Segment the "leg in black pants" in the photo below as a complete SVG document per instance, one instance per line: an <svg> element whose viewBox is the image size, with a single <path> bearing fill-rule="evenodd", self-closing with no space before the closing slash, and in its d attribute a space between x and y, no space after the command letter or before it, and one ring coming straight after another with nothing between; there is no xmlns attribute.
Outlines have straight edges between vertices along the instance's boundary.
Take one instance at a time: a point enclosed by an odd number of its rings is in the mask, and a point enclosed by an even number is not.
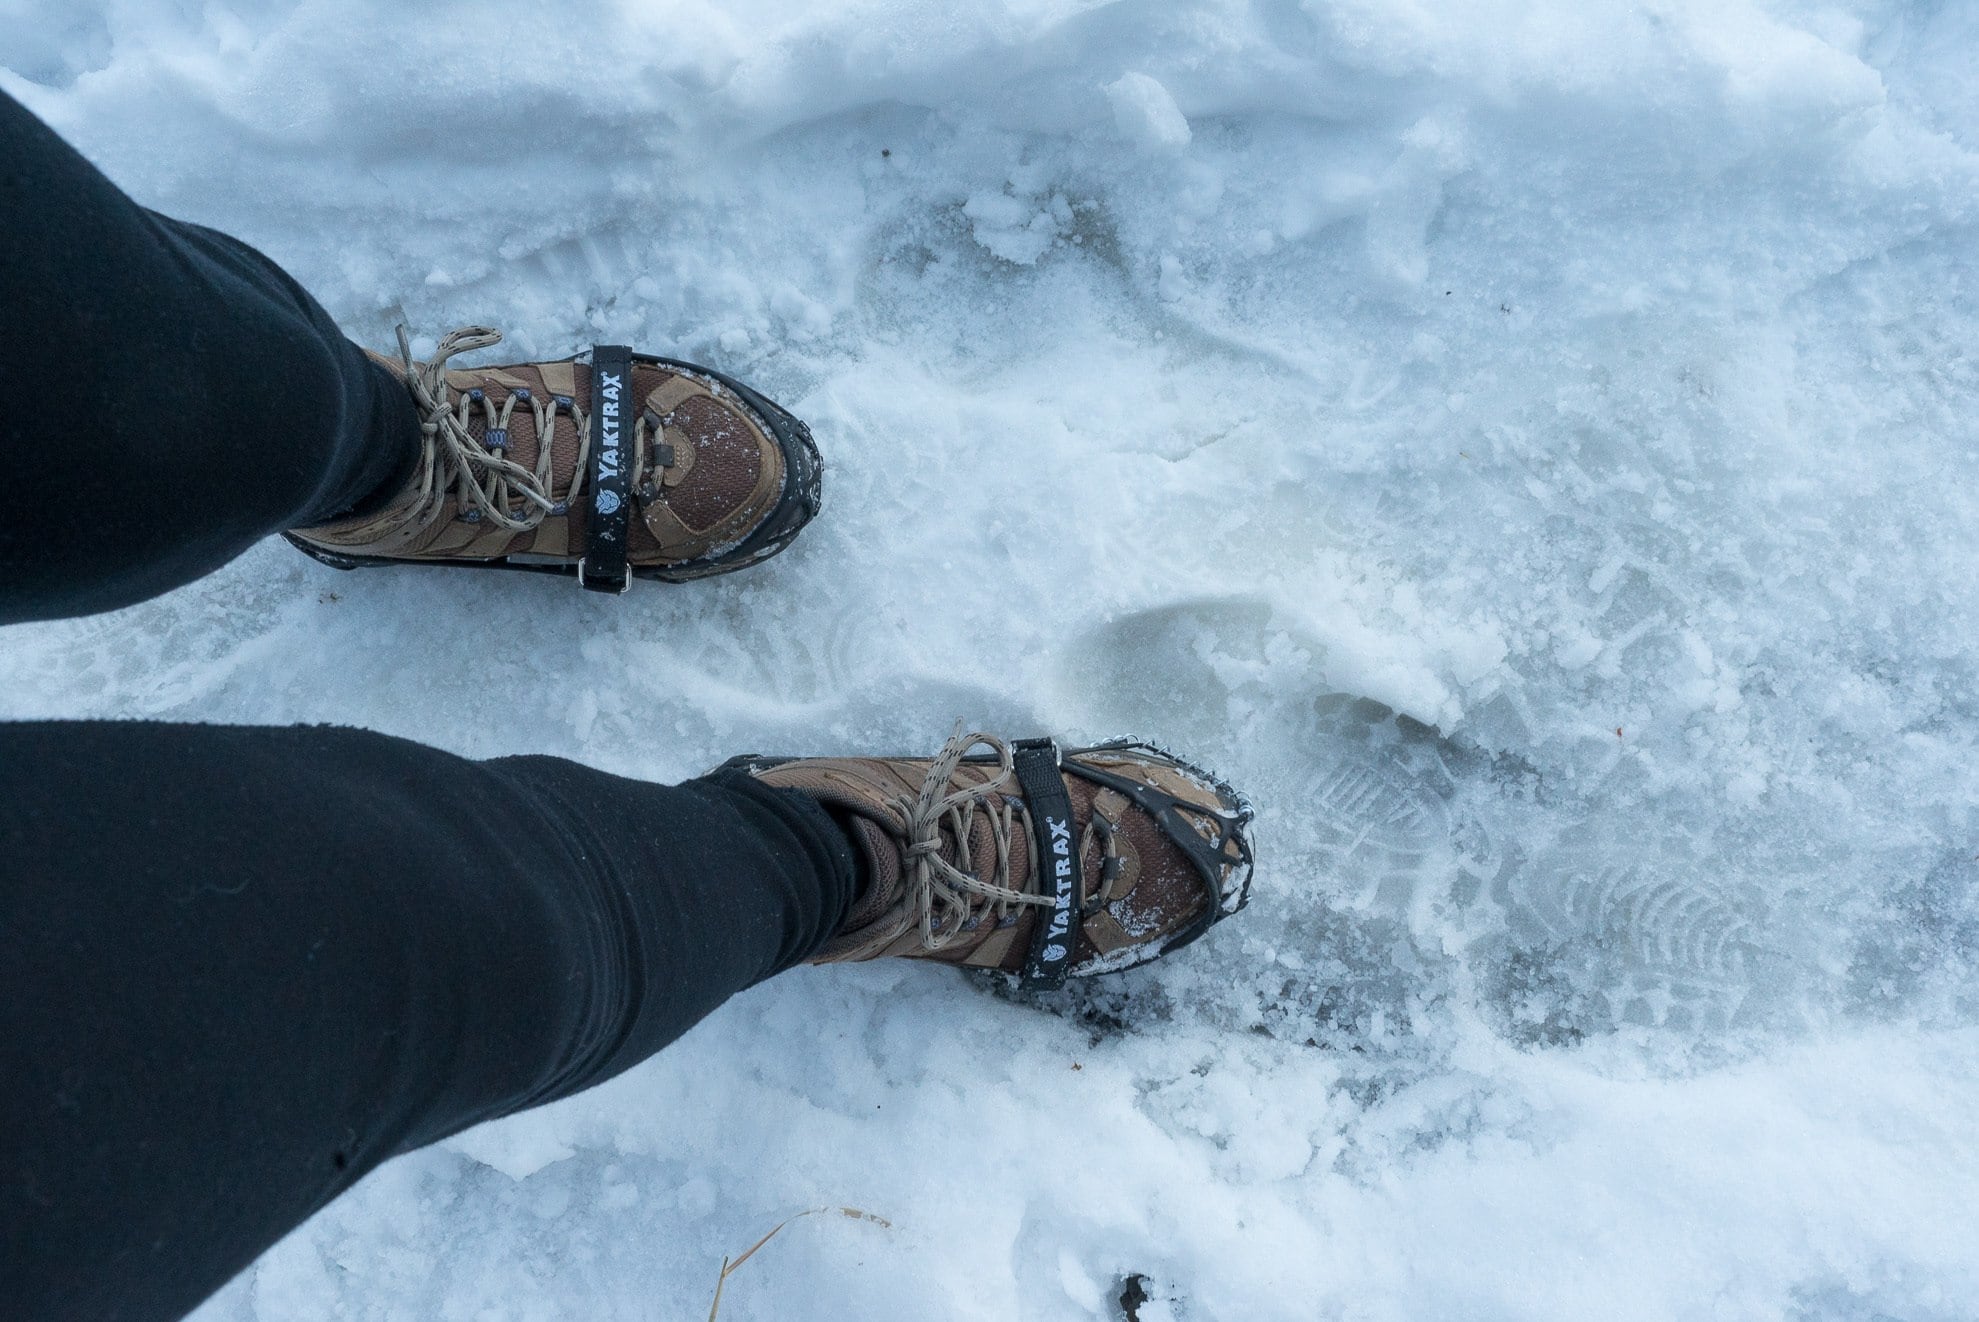
<svg viewBox="0 0 1979 1322"><path fill-rule="evenodd" d="M673 1039L730 995L805 958L843 923L857 883L848 839L808 797L728 776L657 788L546 757L471 761L362 731L93 723L0 724L0 1318L172 1318L190 1309L294 1225L385 1159L487 1119L572 1093L625 1069ZM412 456L415 422L401 387L364 357L294 283L244 244L143 212L14 103L0 95L0 395L0 458L20 499L0 523L0 623L112 609L194 579L272 531L320 520L393 492Z"/></svg>
<svg viewBox="0 0 1979 1322"><path fill-rule="evenodd" d="M848 841L812 801L734 775L657 788L542 756L475 762L365 731L85 722L0 724L0 1239L0 1317L155 1318L183 1314L289 1229L382 1161L484 1120L577 1092L645 1059L736 992L805 958L843 922L854 887Z"/></svg>
<svg viewBox="0 0 1979 1322"><path fill-rule="evenodd" d="M274 531L317 523L394 494L411 474L420 437L407 390L340 333L329 315L271 261L235 239L143 210L13 100L0 93L0 400L0 454L14 498L0 522L0 623L81 615L123 607L200 578Z"/></svg>

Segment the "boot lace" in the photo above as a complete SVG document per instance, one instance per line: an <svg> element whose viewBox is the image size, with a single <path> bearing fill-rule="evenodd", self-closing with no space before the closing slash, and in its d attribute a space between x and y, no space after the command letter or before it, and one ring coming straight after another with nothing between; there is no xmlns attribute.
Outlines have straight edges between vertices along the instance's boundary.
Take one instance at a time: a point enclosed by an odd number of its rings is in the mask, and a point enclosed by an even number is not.
<svg viewBox="0 0 1979 1322"><path fill-rule="evenodd" d="M1016 828L1031 829L1030 811L1020 796L1005 792L1016 783L1014 756L1006 740L981 732L966 733L959 725L930 767L917 794L893 802L905 824L903 855L907 907L918 923L922 946L931 951L942 949L963 933L976 931L987 917L1000 925L1013 920L1020 906L1052 907L1053 897L1018 890L1011 885L1011 835ZM999 760L996 774L980 784L956 787L950 783L963 758L978 746L990 749ZM988 881L976 875L971 842L972 829L978 813L987 818L995 854ZM1095 812L1080 840L1080 857L1097 836L1107 855L1103 875L1110 877L1119 865L1112 832ZM942 856L952 846L952 859Z"/></svg>
<svg viewBox="0 0 1979 1322"><path fill-rule="evenodd" d="M511 391L497 407L479 390L454 392L446 379L446 365L452 357L499 343L504 336L492 327L472 326L454 330L441 339L430 362L414 360L405 326L398 327L398 343L409 386L419 412L424 440L411 517L414 527L424 528L440 517L452 495L459 518L472 523L485 522L514 533L534 529L548 517L565 515L585 483L591 432L588 414L569 396L542 396L526 390ZM579 446L570 489L558 497L552 489L552 439L557 414L568 413L575 422ZM532 413L539 442L534 469L524 467L507 456L509 427L519 404ZM469 429L477 407L485 427L479 439ZM638 480L644 446L635 444L634 481Z"/></svg>

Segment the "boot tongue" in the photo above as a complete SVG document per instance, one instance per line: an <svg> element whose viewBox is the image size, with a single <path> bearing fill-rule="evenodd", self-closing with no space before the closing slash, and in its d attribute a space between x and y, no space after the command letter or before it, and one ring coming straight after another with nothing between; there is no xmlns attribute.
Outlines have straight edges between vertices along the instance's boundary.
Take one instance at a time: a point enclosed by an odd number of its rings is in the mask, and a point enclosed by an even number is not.
<svg viewBox="0 0 1979 1322"><path fill-rule="evenodd" d="M889 826L857 810L844 813L849 833L865 864L864 874L869 883L857 900L843 927L850 932L879 921L900 901L905 882L901 841ZM994 838L987 817L977 813L970 827L972 857L980 862L973 872L987 872L987 861L995 857ZM1028 839L1013 838L1010 844L1014 885L1025 873L1029 847ZM953 864L957 858L954 842L944 831L944 845L940 857Z"/></svg>
<svg viewBox="0 0 1979 1322"><path fill-rule="evenodd" d="M851 838L863 857L868 884L856 902L844 925L846 930L855 930L878 921L894 903L900 893L902 882L901 857L898 844L878 823L863 814L850 813Z"/></svg>
<svg viewBox="0 0 1979 1322"><path fill-rule="evenodd" d="M446 380L456 399L475 389L485 390L491 400L502 401L522 388L530 391L534 403L544 404L559 395L573 399L577 407L588 411L590 404L590 375L588 367L564 361L466 369L449 369ZM575 479L578 453L582 441L574 417L560 408L552 416L550 496L569 491ZM506 457L532 472L537 465L543 440L538 432L534 408L518 403L509 417ZM469 433L478 440L486 439L486 416L481 406L469 409Z"/></svg>
<svg viewBox="0 0 1979 1322"><path fill-rule="evenodd" d="M860 857L865 885L840 931L853 934L882 921L902 904L906 883L903 853L906 846L887 796L888 790L859 773L859 763L836 765L801 761L763 772L764 781L814 795L843 828ZM970 872L981 877L993 871L996 850L994 833L987 812L969 813ZM1030 875L1031 838L1019 814L1009 837L1010 885L1023 889ZM941 857L954 864L959 851L944 822Z"/></svg>

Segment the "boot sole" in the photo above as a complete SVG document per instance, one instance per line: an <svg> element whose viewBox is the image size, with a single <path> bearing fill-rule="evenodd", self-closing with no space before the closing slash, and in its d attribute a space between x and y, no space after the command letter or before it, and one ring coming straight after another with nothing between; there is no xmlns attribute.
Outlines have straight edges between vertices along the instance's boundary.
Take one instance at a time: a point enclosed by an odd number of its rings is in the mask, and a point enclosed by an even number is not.
<svg viewBox="0 0 1979 1322"><path fill-rule="evenodd" d="M784 487L777 504L763 522L737 544L713 556L672 565L635 565L628 569L632 578L665 582L686 582L747 568L768 559L785 549L821 509L822 461L808 427L782 407L736 379L700 365L655 355L633 354L634 363L664 367L715 382L736 395L757 414L778 445L785 465ZM486 559L368 556L338 552L311 543L291 531L282 537L314 560L341 570L384 567L447 567L514 570L576 577L578 561L533 561L510 557Z"/></svg>

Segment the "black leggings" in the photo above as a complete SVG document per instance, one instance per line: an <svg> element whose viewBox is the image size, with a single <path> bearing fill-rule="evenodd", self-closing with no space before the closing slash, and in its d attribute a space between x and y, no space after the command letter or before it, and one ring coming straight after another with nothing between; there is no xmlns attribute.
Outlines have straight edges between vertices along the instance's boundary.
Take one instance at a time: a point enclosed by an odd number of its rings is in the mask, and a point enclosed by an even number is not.
<svg viewBox="0 0 1979 1322"><path fill-rule="evenodd" d="M487 1119L581 1091L657 1051L734 993L802 960L843 923L857 883L847 838L809 798L732 775L656 787L543 756L474 761L356 730L63 722L0 724L0 1318L175 1318L192 1308L291 1228L384 1160ZM368 360L292 280L245 244L143 211L15 103L0 94L0 464L16 497L0 515L0 624L113 609L197 578L271 532L329 517L389 495L409 470L417 426L403 388Z"/></svg>

